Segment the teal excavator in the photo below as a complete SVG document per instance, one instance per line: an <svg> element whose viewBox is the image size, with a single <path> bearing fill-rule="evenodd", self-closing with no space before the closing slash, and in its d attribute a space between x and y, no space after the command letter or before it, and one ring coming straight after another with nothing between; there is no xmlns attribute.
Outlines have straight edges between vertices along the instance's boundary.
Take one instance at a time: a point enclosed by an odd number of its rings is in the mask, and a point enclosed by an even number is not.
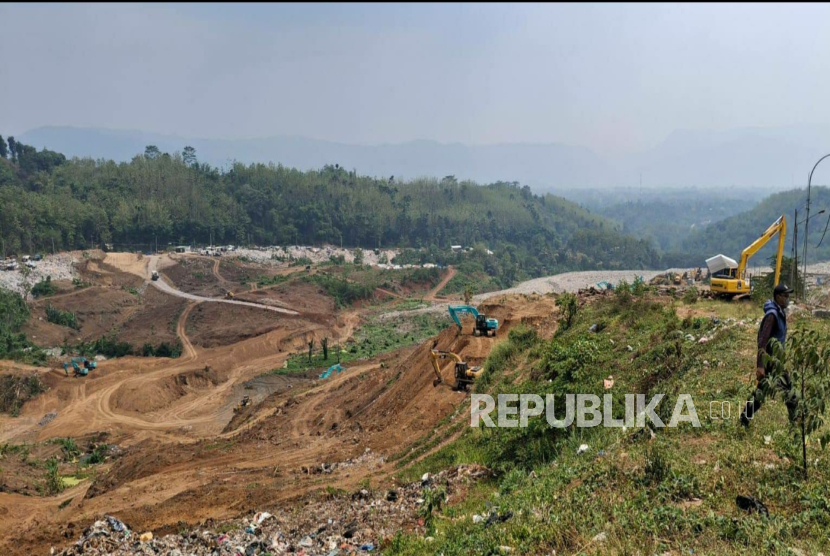
<svg viewBox="0 0 830 556"><path fill-rule="evenodd" d="M497 319L493 318L487 318L485 314L480 314L475 307L464 305L449 305L448 308L450 316L458 327L460 333L462 329L462 324L459 316L465 314L471 314L475 319L475 323L473 331L473 335L483 335L488 336L490 335L495 336L499 324Z"/></svg>
<svg viewBox="0 0 830 556"><path fill-rule="evenodd" d="M85 357L72 357L70 361L62 364L67 377L69 374L68 370L70 366L73 368L73 376L87 376L90 370L93 370L97 368L97 362L89 360Z"/></svg>

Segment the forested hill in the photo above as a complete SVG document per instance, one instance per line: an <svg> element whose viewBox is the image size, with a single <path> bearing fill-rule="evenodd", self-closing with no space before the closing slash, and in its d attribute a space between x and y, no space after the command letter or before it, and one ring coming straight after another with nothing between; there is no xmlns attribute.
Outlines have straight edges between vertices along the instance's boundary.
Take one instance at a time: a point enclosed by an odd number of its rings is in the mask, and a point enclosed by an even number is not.
<svg viewBox="0 0 830 556"><path fill-rule="evenodd" d="M517 183L497 183L481 186L471 182L459 182L452 176L401 182L392 177L379 179L363 176L333 165L306 172L271 164L234 164L226 172L199 162L193 148L169 154L150 147L127 163L86 159L67 160L56 152L35 150L17 143L0 163L0 229L7 253L28 253L55 248L74 249L109 243L131 245L208 243L212 233L214 244L332 244L367 247L418 247L480 244L496 252L494 259L519 269L517 277L561 270L601 268L648 268L660 266L659 255L648 242L621 235L610 222L554 195L539 196Z"/></svg>
<svg viewBox="0 0 830 556"><path fill-rule="evenodd" d="M742 250L752 243L779 217L784 214L787 220L787 231L785 253L788 257L792 249L794 209L799 208L799 221L803 221L806 215L804 208L807 196L806 187L774 194L766 198L749 210L714 223L690 235L684 241L682 247L684 251L699 253L701 257L710 257L719 253L738 259ZM830 227L820 247L816 248L828 223L830 212L830 188L813 186L811 192L811 212L808 253L810 262L830 259ZM750 264L760 266L768 266L767 259L773 255L777 247L777 236L754 256ZM799 254L803 250L804 226L802 222L799 226ZM823 209L827 211L823 214L816 214Z"/></svg>

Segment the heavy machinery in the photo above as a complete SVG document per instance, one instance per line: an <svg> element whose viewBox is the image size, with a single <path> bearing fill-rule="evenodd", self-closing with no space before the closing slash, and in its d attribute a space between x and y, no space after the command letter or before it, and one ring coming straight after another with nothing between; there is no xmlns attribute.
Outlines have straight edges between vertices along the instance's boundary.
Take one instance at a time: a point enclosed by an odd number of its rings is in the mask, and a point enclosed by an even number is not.
<svg viewBox="0 0 830 556"><path fill-rule="evenodd" d="M235 407L234 410L235 413L240 412L243 408L248 406L249 404L250 406L250 397L246 395L242 399Z"/></svg>
<svg viewBox="0 0 830 556"><path fill-rule="evenodd" d="M88 375L89 371L97 368L97 362L89 360L85 357L72 357L70 361L62 364L67 377L69 376L68 369L71 365L73 369L73 376L78 376L82 377Z"/></svg>
<svg viewBox="0 0 830 556"><path fill-rule="evenodd" d="M227 299L234 299L234 295L231 291L227 291L225 297Z"/></svg>
<svg viewBox="0 0 830 556"><path fill-rule="evenodd" d="M720 296L731 298L739 294L743 296L751 293L750 282L746 276L747 261L770 240L774 235L778 234L778 245L774 279L774 285L778 285L780 273L786 233L786 217L782 215L757 239L742 251L739 263L721 254L705 260L710 273L710 290Z"/></svg>
<svg viewBox="0 0 830 556"><path fill-rule="evenodd" d="M448 308L450 316L458 327L459 333L463 329L459 316L463 314L471 314L475 319L475 323L473 333L475 335L482 335L489 336L491 331L494 337L499 325L497 318L487 318L485 314L480 314L475 307L464 305L449 305Z"/></svg>
<svg viewBox="0 0 830 556"><path fill-rule="evenodd" d="M439 361L448 358L455 360L454 374L455 378L455 385L453 389L459 391L466 391L468 386L481 374L482 370L480 367L469 367L467 363L462 360L460 356L455 353L431 349L430 353L433 367L436 377L433 382L434 388L443 382Z"/></svg>

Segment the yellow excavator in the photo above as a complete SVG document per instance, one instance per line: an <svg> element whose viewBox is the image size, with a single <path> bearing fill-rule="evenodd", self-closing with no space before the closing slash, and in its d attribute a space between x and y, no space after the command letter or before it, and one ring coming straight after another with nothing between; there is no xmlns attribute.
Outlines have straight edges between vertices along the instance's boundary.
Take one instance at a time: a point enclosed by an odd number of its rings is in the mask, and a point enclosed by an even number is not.
<svg viewBox="0 0 830 556"><path fill-rule="evenodd" d="M462 391L466 391L468 386L473 383L476 378L478 378L483 371L480 367L469 367L467 363L462 360L460 356L454 353L432 349L430 353L433 367L436 377L433 382L433 386L436 387L443 382L439 361L448 358L455 360L455 385L454 390Z"/></svg>
<svg viewBox="0 0 830 556"><path fill-rule="evenodd" d="M710 290L718 295L731 298L738 295L744 296L751 292L750 283L746 276L746 268L749 259L759 250L775 235L779 235L774 281L774 285L778 285L780 275L786 232L786 217L782 215L757 239L742 251L739 263L723 255L718 255L706 260L711 276L710 285Z"/></svg>

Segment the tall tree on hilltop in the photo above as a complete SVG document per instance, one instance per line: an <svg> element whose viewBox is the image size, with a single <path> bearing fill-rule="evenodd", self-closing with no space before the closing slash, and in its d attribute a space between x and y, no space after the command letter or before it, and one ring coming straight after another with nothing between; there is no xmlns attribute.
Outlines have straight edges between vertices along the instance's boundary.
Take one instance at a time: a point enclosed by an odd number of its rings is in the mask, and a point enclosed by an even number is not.
<svg viewBox="0 0 830 556"><path fill-rule="evenodd" d="M145 149L144 156L149 159L156 159L161 155L160 151L157 146L153 145L148 145Z"/></svg>
<svg viewBox="0 0 830 556"><path fill-rule="evenodd" d="M185 164L189 166L193 166L197 161L196 154L196 150L191 146L185 146L183 150L182 157Z"/></svg>
<svg viewBox="0 0 830 556"><path fill-rule="evenodd" d="M0 157L5 158L9 157L8 156L8 151L6 143L2 136L0 134Z"/></svg>
<svg viewBox="0 0 830 556"><path fill-rule="evenodd" d="M8 148L10 156L10 160L16 161L17 155L16 153L17 149L17 143L13 136L9 136L8 141Z"/></svg>

